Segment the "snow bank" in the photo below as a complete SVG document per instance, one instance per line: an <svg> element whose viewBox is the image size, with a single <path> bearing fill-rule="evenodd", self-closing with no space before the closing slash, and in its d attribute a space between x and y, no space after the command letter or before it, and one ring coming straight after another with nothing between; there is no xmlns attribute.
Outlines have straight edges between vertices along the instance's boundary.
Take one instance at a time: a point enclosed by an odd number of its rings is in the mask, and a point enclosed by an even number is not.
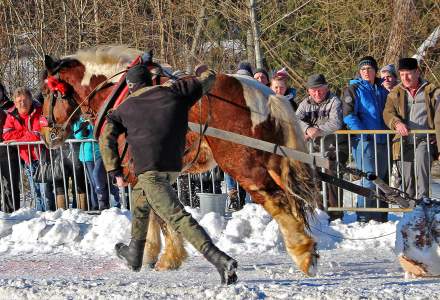
<svg viewBox="0 0 440 300"><path fill-rule="evenodd" d="M75 209L41 213L31 209L25 208L11 214L1 213L0 218L0 253L43 253L68 251L72 253L92 252L98 255L114 255L114 244L121 241L129 242L131 216L129 211L112 208L104 211L99 215L90 215ZM193 216L208 232L220 249L232 254L245 253L270 253L274 254L285 251L282 237L277 224L271 217L260 205L252 204L246 204L242 210L234 212L228 219L213 212L202 216L198 209L186 208ZM318 243L318 250L328 250L338 248L358 250L380 247L393 248L395 239L396 222L378 223L372 221L366 225L354 222L346 224L339 220L328 224L328 215L322 211L317 211L316 217L312 220L310 225L312 234ZM191 253L195 251L192 247L188 247ZM384 236L378 239L368 239L379 236Z"/></svg>

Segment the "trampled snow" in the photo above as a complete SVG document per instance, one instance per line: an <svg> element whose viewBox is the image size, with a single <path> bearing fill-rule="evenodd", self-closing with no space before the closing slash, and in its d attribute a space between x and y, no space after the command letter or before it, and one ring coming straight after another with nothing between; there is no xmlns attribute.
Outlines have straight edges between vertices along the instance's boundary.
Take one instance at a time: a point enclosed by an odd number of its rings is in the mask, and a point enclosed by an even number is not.
<svg viewBox="0 0 440 300"><path fill-rule="evenodd" d="M440 298L440 280L435 278L404 279L403 274L394 251L396 225L400 217L395 216L387 223L372 222L365 224L355 222L352 215L346 215L344 221L338 220L328 225L328 216L320 210L311 225L312 233L317 241L321 258L317 277L307 278L299 271L285 252L281 234L276 223L259 205L248 204L241 210L225 218L213 212L202 216L198 209L187 208L212 237L218 247L235 257L239 263L238 275L240 280L236 285L227 287L219 285L219 275L191 246L187 247L190 257L178 271L157 272L146 268L138 273L129 271L114 253L114 245L119 241L128 242L130 237L130 211L114 208L103 211L100 215L90 215L75 209L41 213L30 209L23 209L11 214L0 213L0 299L108 299L146 298L157 299L303 299L431 299Z"/></svg>

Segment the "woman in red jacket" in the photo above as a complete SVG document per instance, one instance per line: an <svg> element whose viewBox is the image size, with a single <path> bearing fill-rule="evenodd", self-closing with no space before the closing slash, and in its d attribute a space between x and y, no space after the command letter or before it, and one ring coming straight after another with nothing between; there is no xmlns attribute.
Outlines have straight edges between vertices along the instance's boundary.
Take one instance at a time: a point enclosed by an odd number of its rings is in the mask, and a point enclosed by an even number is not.
<svg viewBox="0 0 440 300"><path fill-rule="evenodd" d="M27 88L21 87L14 90L13 100L16 107L8 112L3 129L3 140L6 142L27 142L40 141L41 117L42 109L37 103L33 103L31 92ZM36 198L36 209L40 211L55 210L54 198L47 183L35 183L32 176L35 171L40 159L40 153L45 150L38 145L21 145L19 148L19 154L24 163L25 174L28 178L33 194Z"/></svg>

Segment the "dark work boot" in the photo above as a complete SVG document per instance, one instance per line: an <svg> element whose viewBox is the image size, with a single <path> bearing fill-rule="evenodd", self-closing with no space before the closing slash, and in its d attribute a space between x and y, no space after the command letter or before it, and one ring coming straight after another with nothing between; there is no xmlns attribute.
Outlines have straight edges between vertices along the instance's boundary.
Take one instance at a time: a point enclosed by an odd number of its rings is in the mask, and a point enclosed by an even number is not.
<svg viewBox="0 0 440 300"><path fill-rule="evenodd" d="M146 240L141 240L131 239L130 243L128 246L122 243L115 244L115 249L118 257L126 262L127 266L132 270L137 272L141 270L142 264L143 256Z"/></svg>
<svg viewBox="0 0 440 300"><path fill-rule="evenodd" d="M215 266L220 275L221 279L221 284L229 285L234 283L238 280L236 273L237 267L238 265L236 261L218 249L217 247L213 246L207 251L203 254L206 259Z"/></svg>
<svg viewBox="0 0 440 300"><path fill-rule="evenodd" d="M103 194L97 194L97 196L99 208L100 211L104 210L109 208L108 197L109 196L105 197L104 196Z"/></svg>
<svg viewBox="0 0 440 300"><path fill-rule="evenodd" d="M109 204L103 201L99 201L98 204L99 202L99 210L101 211L109 208Z"/></svg>

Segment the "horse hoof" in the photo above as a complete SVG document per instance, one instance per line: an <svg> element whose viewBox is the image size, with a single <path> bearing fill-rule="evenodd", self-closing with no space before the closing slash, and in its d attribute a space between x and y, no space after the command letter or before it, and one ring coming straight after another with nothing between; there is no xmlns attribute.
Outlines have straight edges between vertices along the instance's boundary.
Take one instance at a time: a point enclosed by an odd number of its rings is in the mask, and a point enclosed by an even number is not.
<svg viewBox="0 0 440 300"><path fill-rule="evenodd" d="M146 267L150 269L154 269L155 268L156 262L150 262L146 264Z"/></svg>
<svg viewBox="0 0 440 300"><path fill-rule="evenodd" d="M308 269L307 274L307 275L311 277L315 277L317 273L318 269L317 262L318 264L317 257L313 255L312 257L312 261Z"/></svg>
<svg viewBox="0 0 440 300"><path fill-rule="evenodd" d="M178 262L163 261L159 260L155 265L154 269L157 271L175 270L179 268L181 264L176 263Z"/></svg>
<svg viewBox="0 0 440 300"><path fill-rule="evenodd" d="M310 277L312 277L316 276L318 269L318 264L319 254L315 251L306 254L306 257L304 258L302 262L299 266L302 272L306 275Z"/></svg>

